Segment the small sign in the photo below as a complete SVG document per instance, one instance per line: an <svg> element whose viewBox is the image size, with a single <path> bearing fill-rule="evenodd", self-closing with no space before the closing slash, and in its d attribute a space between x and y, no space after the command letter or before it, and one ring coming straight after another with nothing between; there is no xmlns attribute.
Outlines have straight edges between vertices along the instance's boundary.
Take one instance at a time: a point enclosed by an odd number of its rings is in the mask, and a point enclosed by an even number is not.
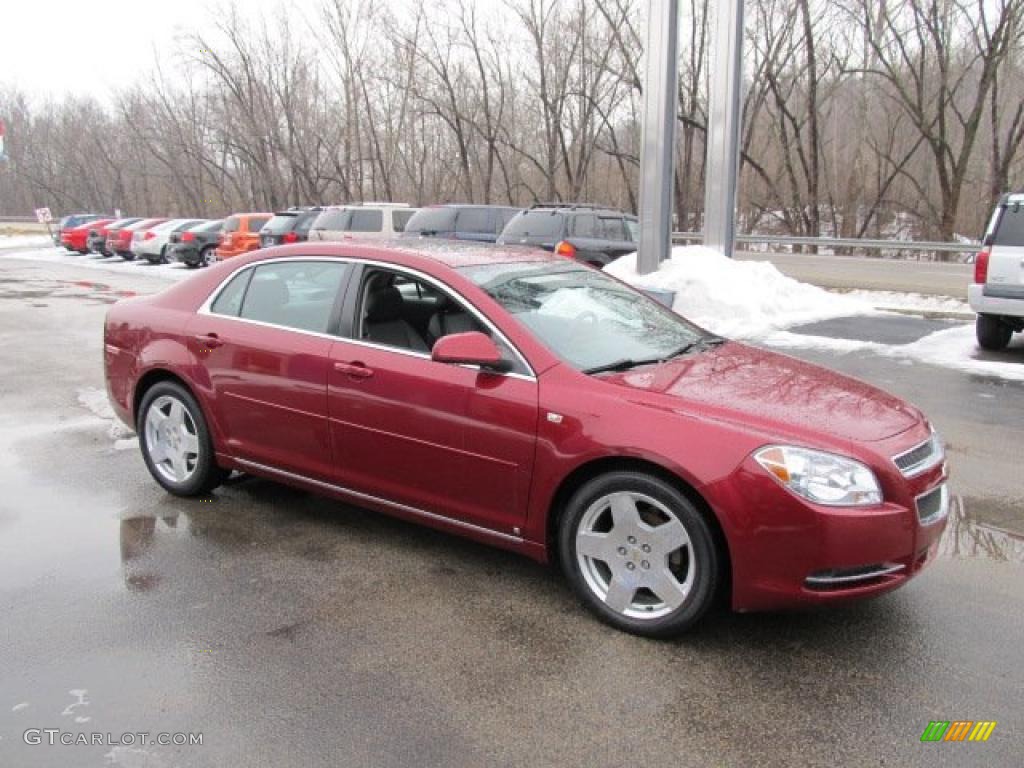
<svg viewBox="0 0 1024 768"><path fill-rule="evenodd" d="M42 208L37 208L34 212L38 222L42 224L47 224L53 221L52 213L48 207L44 207Z"/></svg>

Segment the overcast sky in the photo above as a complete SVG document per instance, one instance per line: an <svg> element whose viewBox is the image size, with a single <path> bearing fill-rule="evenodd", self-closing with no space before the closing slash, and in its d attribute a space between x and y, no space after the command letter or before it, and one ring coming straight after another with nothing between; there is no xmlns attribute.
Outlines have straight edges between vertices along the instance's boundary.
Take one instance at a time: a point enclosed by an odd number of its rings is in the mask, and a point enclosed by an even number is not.
<svg viewBox="0 0 1024 768"><path fill-rule="evenodd" d="M43 3L26 0L4 1L0 16L0 87L13 85L36 97L48 95L60 96L70 91L79 91L103 97L111 91L131 84L153 65L155 47L167 48L173 45L175 33L209 24L220 4L217 0L55 0ZM239 5L247 11L274 8L280 0L245 0ZM289 6L307 9L319 4L316 0L290 0Z"/></svg>

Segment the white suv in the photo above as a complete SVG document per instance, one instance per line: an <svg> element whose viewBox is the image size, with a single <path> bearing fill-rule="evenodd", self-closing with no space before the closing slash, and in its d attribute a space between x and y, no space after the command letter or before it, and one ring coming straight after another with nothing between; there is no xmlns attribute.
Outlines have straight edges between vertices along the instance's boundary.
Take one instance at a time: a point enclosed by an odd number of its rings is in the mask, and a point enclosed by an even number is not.
<svg viewBox="0 0 1024 768"><path fill-rule="evenodd" d="M974 281L968 288L969 304L977 314L976 331L978 344L984 349L999 350L1007 346L1013 333L1024 330L1024 194L1010 194L1002 198L991 219L985 234L982 250L976 258Z"/></svg>
<svg viewBox="0 0 1024 768"><path fill-rule="evenodd" d="M385 203L364 203L328 208L315 219L310 228L308 237L309 241L324 240L345 240L354 238L387 239L396 237L404 231L407 222L417 210L405 204Z"/></svg>

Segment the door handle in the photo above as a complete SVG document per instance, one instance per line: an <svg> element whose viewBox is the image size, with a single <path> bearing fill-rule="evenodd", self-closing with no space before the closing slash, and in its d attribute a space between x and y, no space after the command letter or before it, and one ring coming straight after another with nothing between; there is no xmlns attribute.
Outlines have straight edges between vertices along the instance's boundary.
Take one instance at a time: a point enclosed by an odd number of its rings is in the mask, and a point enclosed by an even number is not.
<svg viewBox="0 0 1024 768"><path fill-rule="evenodd" d="M360 362L335 362L334 367L335 371L342 373L352 378L359 379L366 379L374 376L374 371Z"/></svg>
<svg viewBox="0 0 1024 768"><path fill-rule="evenodd" d="M203 335L196 335L194 338L200 346L201 350L205 350L207 351L221 347L225 343L218 338L216 333L210 333Z"/></svg>

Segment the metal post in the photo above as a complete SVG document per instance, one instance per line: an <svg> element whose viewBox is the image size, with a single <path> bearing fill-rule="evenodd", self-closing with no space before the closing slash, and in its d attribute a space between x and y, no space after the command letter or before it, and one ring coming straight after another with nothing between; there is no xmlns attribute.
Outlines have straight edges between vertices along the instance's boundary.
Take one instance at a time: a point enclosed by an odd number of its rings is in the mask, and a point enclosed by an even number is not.
<svg viewBox="0 0 1024 768"><path fill-rule="evenodd" d="M672 223L675 134L678 99L678 0L648 0L645 42L644 113L642 133L640 177L640 238L637 267L641 274L656 270L660 262L669 256Z"/></svg>
<svg viewBox="0 0 1024 768"><path fill-rule="evenodd" d="M704 244L731 257L734 251L736 205L739 164L739 144L741 120L743 13L743 0L718 0L711 68L709 110L707 132L707 153L705 193Z"/></svg>

